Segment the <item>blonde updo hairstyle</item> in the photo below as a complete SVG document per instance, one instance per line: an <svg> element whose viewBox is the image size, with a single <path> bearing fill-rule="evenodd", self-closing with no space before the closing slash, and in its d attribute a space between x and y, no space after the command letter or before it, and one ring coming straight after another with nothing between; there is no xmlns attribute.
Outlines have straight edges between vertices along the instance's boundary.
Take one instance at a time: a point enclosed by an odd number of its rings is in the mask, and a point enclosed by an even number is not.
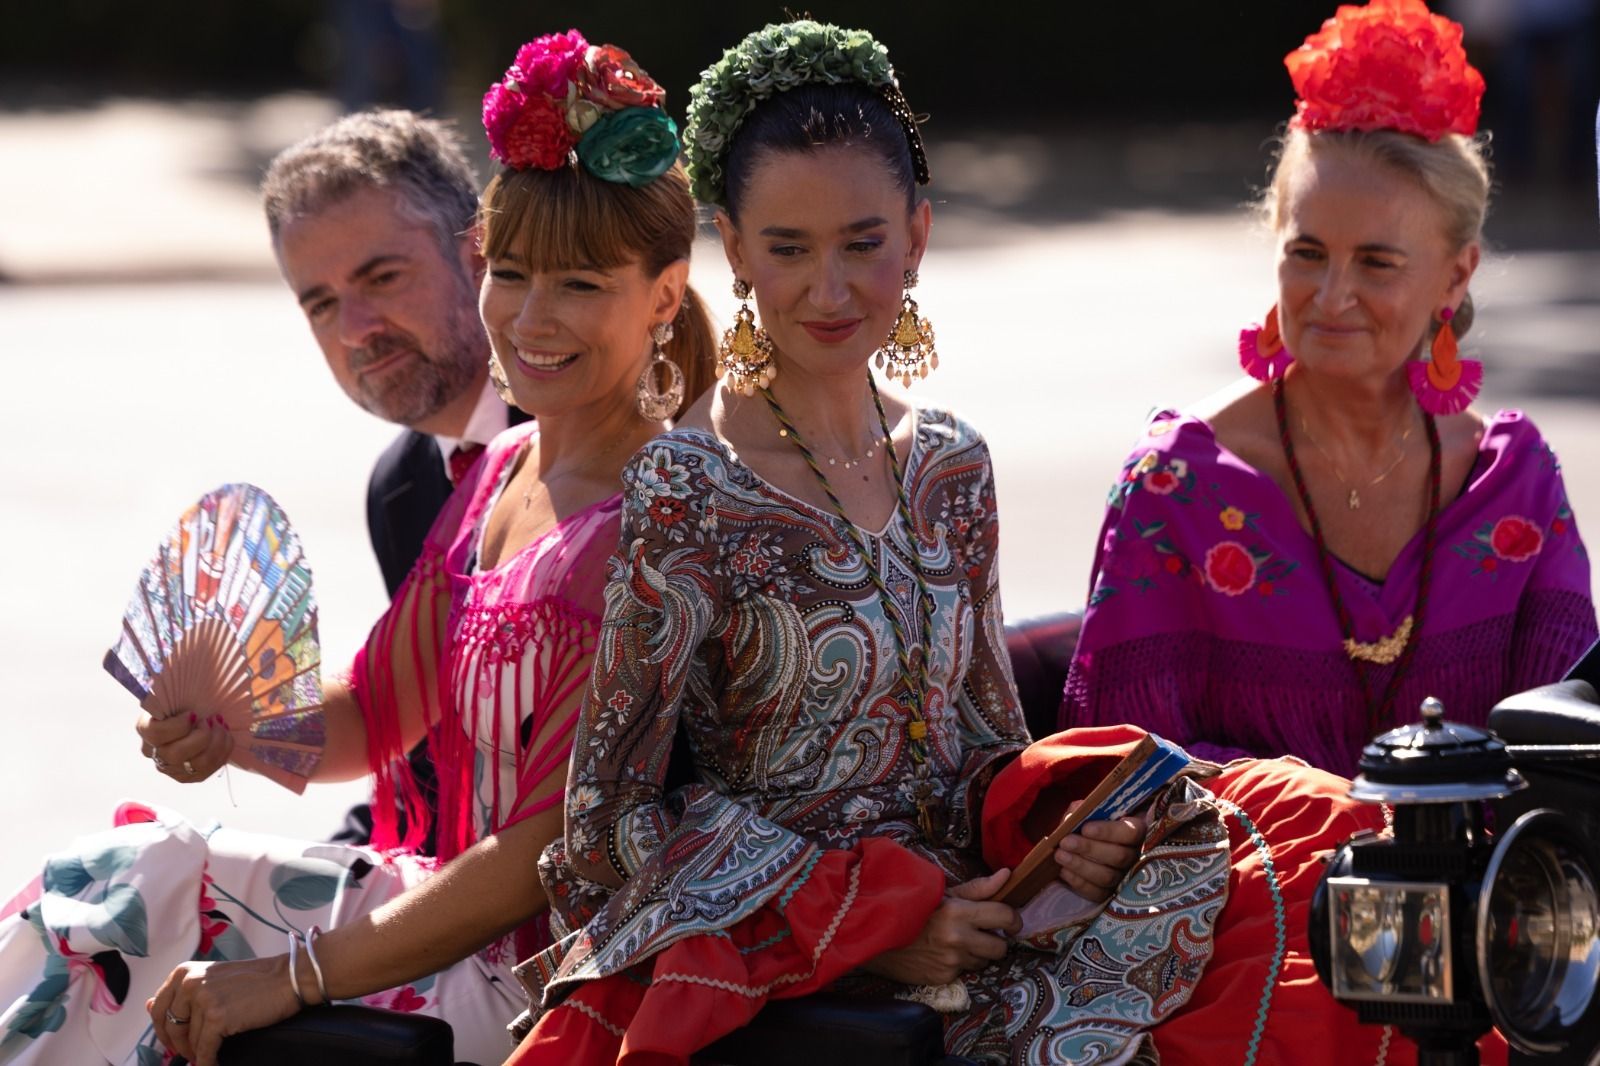
<svg viewBox="0 0 1600 1066"><path fill-rule="evenodd" d="M668 171L639 187L601 179L572 164L552 170L503 168L491 181L482 198L479 219L483 254L490 260L518 254L531 270L612 269L637 260L647 277L656 278L672 262L689 259L697 228L696 209L682 165L676 162ZM663 348L665 356L677 364L685 379L684 401L675 419L713 383L715 346L709 314L692 287L686 287L672 337Z"/></svg>
<svg viewBox="0 0 1600 1066"><path fill-rule="evenodd" d="M1289 183L1295 169L1317 152L1336 151L1351 153L1373 165L1384 166L1415 181L1442 210L1452 251L1482 239L1491 185L1486 136L1473 138L1449 132L1435 142L1393 130L1324 130L1311 133L1292 126L1280 139L1267 185L1257 205L1263 219L1275 233L1281 227ZM1467 334L1474 317L1471 293L1467 294L1450 323L1458 337Z"/></svg>

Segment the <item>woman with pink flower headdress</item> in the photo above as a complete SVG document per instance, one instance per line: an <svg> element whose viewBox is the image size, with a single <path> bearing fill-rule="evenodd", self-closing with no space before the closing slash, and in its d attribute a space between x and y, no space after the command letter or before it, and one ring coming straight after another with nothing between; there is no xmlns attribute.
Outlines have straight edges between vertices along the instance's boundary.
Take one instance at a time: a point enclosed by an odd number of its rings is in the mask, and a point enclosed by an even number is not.
<svg viewBox="0 0 1600 1066"><path fill-rule="evenodd" d="M1470 406L1483 380L1482 366L1457 354L1473 318L1469 286L1478 263L1490 179L1477 124L1484 80L1467 62L1460 27L1415 0L1373 0L1365 6L1344 6L1285 60L1299 97L1260 207L1277 241L1278 299L1263 321L1240 336L1239 355L1247 380L1192 410L1157 413L1132 452L1114 488L1092 574L1089 605L1061 710L1062 727L1132 722L1215 759L1292 754L1340 774L1351 774L1369 737L1415 717L1421 699L1437 695L1451 718L1480 725L1499 698L1561 677L1597 635L1588 564L1555 457L1528 417L1511 409L1489 416Z"/></svg>
<svg viewBox="0 0 1600 1066"><path fill-rule="evenodd" d="M540 852L561 833L568 755L603 613L605 573L620 527L622 465L710 382L710 321L686 282L697 217L661 89L618 47L590 44L575 31L530 41L484 99L484 122L500 171L485 192L480 218L480 313L491 343L490 374L503 398L538 417L495 438L439 515L416 565L346 676L324 685L328 740L318 778L377 777L373 849L314 844L218 829L202 833L173 813L129 806L117 827L51 857L39 884L0 911L0 1063L161 1063L166 1049L211 1066L224 1036L274 1023L307 1005L347 999L450 1021L459 1057L489 1063L509 1052L505 1028L523 1004L510 964L549 943L547 901L535 871ZM405 838L397 836L395 799L419 801L404 753L426 734L438 771L436 859L414 853L427 818L411 817Z"/></svg>

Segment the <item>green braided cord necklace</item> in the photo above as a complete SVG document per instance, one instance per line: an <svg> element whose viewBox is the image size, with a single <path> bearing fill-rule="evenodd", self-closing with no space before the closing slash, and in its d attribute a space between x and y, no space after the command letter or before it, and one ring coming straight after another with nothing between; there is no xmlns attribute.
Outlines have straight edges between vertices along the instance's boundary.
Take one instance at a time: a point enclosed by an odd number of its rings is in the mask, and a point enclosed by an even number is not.
<svg viewBox="0 0 1600 1066"><path fill-rule="evenodd" d="M898 665L911 690L910 716L906 729L911 754L919 779L916 798L922 832L931 841L933 834L931 810L932 786L927 780L927 725L923 715L928 693L928 660L932 647L932 605L915 540L915 533L907 500L903 474L876 383L869 370L868 383L884 437L895 483L897 511L911 541L911 567L916 584L915 611L921 644L913 644L906 625L859 529L851 522L816 457L770 391L763 386L760 391L781 428L781 434L792 441L808 465L860 555L894 634Z"/></svg>

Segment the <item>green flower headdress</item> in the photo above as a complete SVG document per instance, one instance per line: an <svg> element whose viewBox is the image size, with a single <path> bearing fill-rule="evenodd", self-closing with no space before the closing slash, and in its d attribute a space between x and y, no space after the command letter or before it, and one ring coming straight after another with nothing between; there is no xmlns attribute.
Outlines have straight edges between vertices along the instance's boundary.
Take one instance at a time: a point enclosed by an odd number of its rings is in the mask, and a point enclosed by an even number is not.
<svg viewBox="0 0 1600 1066"><path fill-rule="evenodd" d="M725 166L729 147L741 123L762 100L805 84L858 83L879 92L903 127L910 146L916 179L920 185L930 181L926 159L915 119L900 92L886 48L866 32L808 20L767 25L749 35L703 72L699 83L691 89L684 147L693 194L704 203L722 205L725 201Z"/></svg>

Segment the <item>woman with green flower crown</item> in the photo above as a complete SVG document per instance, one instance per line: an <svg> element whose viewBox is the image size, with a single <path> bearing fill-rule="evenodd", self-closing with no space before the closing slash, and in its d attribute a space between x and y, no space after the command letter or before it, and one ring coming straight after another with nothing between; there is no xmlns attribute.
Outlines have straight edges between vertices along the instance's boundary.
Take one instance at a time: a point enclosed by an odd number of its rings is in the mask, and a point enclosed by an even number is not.
<svg viewBox="0 0 1600 1066"><path fill-rule="evenodd" d="M1082 905L1065 927L1036 933L1018 950L1019 912L993 899L1010 871L983 854L983 804L994 774L1029 744L1002 636L993 474L984 439L960 418L880 386L868 363L903 386L936 367L933 332L910 293L930 237L931 208L915 191L928 177L919 133L882 46L866 33L802 20L760 30L726 53L692 92L685 146L696 197L711 206L744 304L721 345L722 382L625 468L623 534L606 593L606 613L568 778L566 837L540 861L558 944L518 969L541 1012L516 1061L616 1061L637 1053L677 1061L749 1019L765 999L840 985L866 996L913 996L947 1010L949 1048L980 1057L1062 1062L1137 1053L1147 1030L1186 998L1227 876L1227 837L1187 780L1143 819L1090 822L1055 853L1059 881ZM1147 887L1131 910L1109 900L1137 859ZM670 790L666 767L675 744L692 760L697 782ZM1173 979L1140 977L1168 962Z"/></svg>
<svg viewBox="0 0 1600 1066"><path fill-rule="evenodd" d="M606 562L616 544L621 502L617 489L620 466L709 382L714 341L706 313L686 285L697 216L661 90L620 48L590 45L575 30L530 41L485 98L484 118L494 157L504 164L484 195L480 218L480 311L492 348L490 371L504 398L538 417L497 437L460 484L430 532L421 557L349 673L324 686L328 743L317 768L329 780L375 773L380 797L374 849L324 845L220 829L202 832L175 814L126 804L118 826L50 857L40 883L0 909L0 1063L161 1064L175 1051L201 1066L212 1066L224 1036L274 1023L307 1005L342 999L448 1019L461 1058L493 1063L509 1051L505 1027L521 1006L510 964L549 943L547 905L535 872L537 856L560 831L569 746L599 628ZM439 775L437 859L415 853L416 836L396 840L393 795L416 796L403 754L426 732ZM179 729L196 724L193 714L161 720ZM195 756L197 777L215 769Z"/></svg>

